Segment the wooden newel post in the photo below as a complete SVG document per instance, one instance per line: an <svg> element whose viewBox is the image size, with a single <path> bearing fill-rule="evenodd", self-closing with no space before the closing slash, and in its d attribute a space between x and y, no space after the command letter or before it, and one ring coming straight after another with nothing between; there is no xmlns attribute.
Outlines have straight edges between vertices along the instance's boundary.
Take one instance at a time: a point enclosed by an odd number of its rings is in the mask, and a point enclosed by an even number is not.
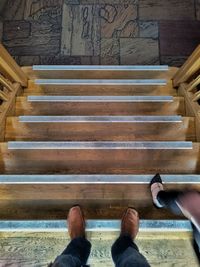
<svg viewBox="0 0 200 267"><path fill-rule="evenodd" d="M27 88L28 78L26 75L8 52L1 43L0 46L0 73L1 73L10 80L10 81L19 83L22 86Z"/></svg>
<svg viewBox="0 0 200 267"><path fill-rule="evenodd" d="M185 82L193 75L198 71L200 70L200 45L197 46L197 47L191 55L184 64L179 70L173 78L173 83L174 87L178 87L180 84Z"/></svg>

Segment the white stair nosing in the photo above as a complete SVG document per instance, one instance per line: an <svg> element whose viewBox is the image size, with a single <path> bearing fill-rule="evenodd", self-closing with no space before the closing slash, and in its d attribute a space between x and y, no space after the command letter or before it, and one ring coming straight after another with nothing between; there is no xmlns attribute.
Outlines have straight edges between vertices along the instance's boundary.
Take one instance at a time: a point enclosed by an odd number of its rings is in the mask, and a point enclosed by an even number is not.
<svg viewBox="0 0 200 267"><path fill-rule="evenodd" d="M35 71L72 71L70 70L77 71L83 70L101 71L105 70L106 71L151 71L168 71L169 69L168 65L143 65L145 66L139 65L132 66L130 65L33 65L32 69Z"/></svg>
<svg viewBox="0 0 200 267"><path fill-rule="evenodd" d="M42 96L28 96L27 99L28 102L123 102L169 102L173 102L174 98L171 96L49 96L44 95Z"/></svg>
<svg viewBox="0 0 200 267"><path fill-rule="evenodd" d="M41 221L31 220L22 221L16 220L5 220L0 222L0 232L63 232L67 232L68 230L66 223L66 220L39 220ZM192 228L190 222L187 220L140 220L140 231L148 232L152 231L161 232L191 232ZM104 232L111 231L115 232L119 232L121 227L121 220L86 220L86 231L96 232L100 231Z"/></svg>
<svg viewBox="0 0 200 267"><path fill-rule="evenodd" d="M36 79L35 82L35 84L40 85L156 85L161 85L165 86L167 83L168 82L164 79L123 79L125 80L119 79L73 79Z"/></svg>
<svg viewBox="0 0 200 267"><path fill-rule="evenodd" d="M154 175L0 175L0 185L16 185L14 184L34 185L47 184L45 185L53 184L57 185L61 184L76 185L95 185L114 184L112 185L119 184L127 184L132 185L130 184L146 185L148 186L150 182ZM190 185L195 183L196 184L200 184L200 175L162 175L163 184L186 184Z"/></svg>
<svg viewBox="0 0 200 267"><path fill-rule="evenodd" d="M179 123L183 121L181 116L19 116L19 122L28 123Z"/></svg>
<svg viewBox="0 0 200 267"><path fill-rule="evenodd" d="M40 150L49 149L66 150L64 149L71 150L79 150L83 149L90 150L103 150L122 149L120 150L136 149L140 150L141 149L152 149L150 150L159 149L173 149L171 150L180 149L192 149L192 142L186 141L171 141L165 142L155 141L151 142L149 141L123 142L102 141L92 142L58 142L60 141L54 142L48 141L44 142L38 141L39 142L19 141L9 141L8 144L8 149L23 150L28 149L26 150L31 150L35 149Z"/></svg>

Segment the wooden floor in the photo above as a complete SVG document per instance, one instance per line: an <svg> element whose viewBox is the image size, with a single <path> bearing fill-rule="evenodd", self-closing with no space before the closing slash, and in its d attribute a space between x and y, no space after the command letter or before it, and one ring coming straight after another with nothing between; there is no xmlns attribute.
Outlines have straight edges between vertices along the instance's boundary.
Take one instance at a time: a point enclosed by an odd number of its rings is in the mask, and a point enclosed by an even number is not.
<svg viewBox="0 0 200 267"><path fill-rule="evenodd" d="M65 232L51 233L16 233L13 232L9 233L0 233L0 266L5 267L7 266L12 267L45 267L59 255L64 249L69 241L69 239ZM174 267L172 266L181 267L186 267L190 266L195 267L199 266L193 251L190 239L191 235L185 232L175 233L170 233L140 232L137 238L136 242L139 247L140 251L148 260L152 267ZM89 262L91 263L91 267L113 267L110 251L112 244L117 237L118 234L113 232L102 233L98 233L89 234L89 238L92 242L92 250Z"/></svg>
<svg viewBox="0 0 200 267"><path fill-rule="evenodd" d="M39 1L9 0L2 13L3 21L3 27L0 27L0 36L3 35L3 43L9 51L17 60L22 65L45 64L67 64L71 65L80 64L84 65L91 64L160 64L168 64L172 66L180 66L194 49L200 41L200 7L199 0L128 0L124 1L108 0L92 0L88 1L82 0L63 0Z"/></svg>

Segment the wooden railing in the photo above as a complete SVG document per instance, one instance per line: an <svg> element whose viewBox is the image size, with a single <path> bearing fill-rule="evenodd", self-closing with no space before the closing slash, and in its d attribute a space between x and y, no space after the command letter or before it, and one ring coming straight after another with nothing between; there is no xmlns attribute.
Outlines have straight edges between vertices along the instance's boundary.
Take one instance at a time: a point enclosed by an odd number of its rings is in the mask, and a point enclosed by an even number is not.
<svg viewBox="0 0 200 267"><path fill-rule="evenodd" d="M199 45L185 63L177 72L173 78L173 83L174 87L178 88L178 91L180 95L184 96L185 100L186 108L186 115L189 116L195 116L196 120L196 126L197 140L200 141L200 45Z"/></svg>
<svg viewBox="0 0 200 267"><path fill-rule="evenodd" d="M26 75L21 69L15 61L3 46L4 45L0 44L0 141L4 141L4 135L6 118L8 115L12 115L14 114L15 104L15 98L17 94L19 94L23 87L27 87L28 81L28 79Z"/></svg>

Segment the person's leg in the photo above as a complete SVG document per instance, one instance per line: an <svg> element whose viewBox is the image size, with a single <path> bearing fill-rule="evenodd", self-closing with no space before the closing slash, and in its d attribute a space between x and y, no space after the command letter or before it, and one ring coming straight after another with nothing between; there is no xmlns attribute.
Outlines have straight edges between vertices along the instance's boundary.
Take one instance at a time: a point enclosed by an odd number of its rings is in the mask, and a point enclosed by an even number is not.
<svg viewBox="0 0 200 267"><path fill-rule="evenodd" d="M153 202L156 207L161 208L167 208L175 214L180 215L184 215L188 219L189 219L191 223L193 228L194 246L195 251L197 255L198 259L200 259L200 203L200 193L194 190L190 191L184 191L170 190L164 191L164 186L163 188L162 180L159 174L156 174L153 178L150 183Z"/></svg>
<svg viewBox="0 0 200 267"><path fill-rule="evenodd" d="M124 215L122 219L121 228L121 232L120 236L115 242L112 247L111 251L112 257L116 267L148 267L150 266L144 256L140 253L138 248L134 241L139 229L139 219L138 214L134 209L130 208L128 208Z"/></svg>
<svg viewBox="0 0 200 267"><path fill-rule="evenodd" d="M171 190L165 191L162 182L162 180L159 174L156 174L151 181L150 184L152 196L152 199L155 206L159 208L166 208L176 214L182 214L180 209L176 201L179 195L182 194L180 191L175 190Z"/></svg>
<svg viewBox="0 0 200 267"><path fill-rule="evenodd" d="M67 247L62 253L61 255L57 257L53 264L50 266L55 267L80 267L86 265L88 259L90 254L91 246L90 242L85 238L85 222L83 213L79 206L74 206L76 207L71 208L68 216L68 226L69 234L71 238L71 241Z"/></svg>

